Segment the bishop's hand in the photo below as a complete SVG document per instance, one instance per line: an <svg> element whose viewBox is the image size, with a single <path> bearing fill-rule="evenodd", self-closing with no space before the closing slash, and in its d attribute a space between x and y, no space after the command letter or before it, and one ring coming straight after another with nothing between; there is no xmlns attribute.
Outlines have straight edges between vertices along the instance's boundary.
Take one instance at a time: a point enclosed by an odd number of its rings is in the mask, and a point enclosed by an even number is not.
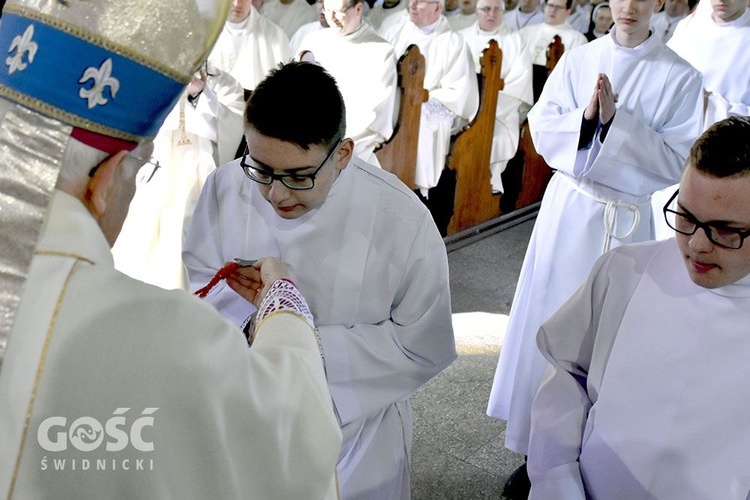
<svg viewBox="0 0 750 500"><path fill-rule="evenodd" d="M187 87L188 95L192 98L196 97L203 92L207 82L207 74L205 70L201 68L198 73L194 74L193 78L192 78Z"/></svg>
<svg viewBox="0 0 750 500"><path fill-rule="evenodd" d="M269 288L276 280L282 279L295 280L294 273L291 266L275 258L269 257L257 260L252 266L238 268L234 273L227 277L227 284L236 292L257 307L259 307Z"/></svg>

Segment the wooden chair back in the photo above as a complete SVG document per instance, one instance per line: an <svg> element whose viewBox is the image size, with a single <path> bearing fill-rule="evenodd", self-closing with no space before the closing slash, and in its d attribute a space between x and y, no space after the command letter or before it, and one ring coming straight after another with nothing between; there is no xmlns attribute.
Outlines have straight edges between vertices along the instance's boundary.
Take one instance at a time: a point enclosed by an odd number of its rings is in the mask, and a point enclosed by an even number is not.
<svg viewBox="0 0 750 500"><path fill-rule="evenodd" d="M425 73L425 59L416 45L410 45L398 61L398 84L401 90L401 97L398 120L391 138L375 151L382 168L394 174L411 189L415 188L414 184L418 143L422 104L428 100L428 91L423 88Z"/></svg>
<svg viewBox="0 0 750 500"><path fill-rule="evenodd" d="M492 195L490 164L490 157L496 117L496 109L499 91L503 89L504 83L501 77L502 52L495 40L490 40L488 47L483 50L481 59L480 98L479 110L473 121L454 137L447 164L456 174L456 187L454 205L454 212L448 227L449 235L499 216L499 197Z"/></svg>
<svg viewBox="0 0 750 500"><path fill-rule="evenodd" d="M553 172L536 150L531 137L527 120L522 127L519 147L524 153L524 168L520 193L516 205L517 209L525 207L541 200L547 185L552 176ZM546 50L546 64L548 75L552 72L562 56L565 49L559 36L555 35L552 42Z"/></svg>
<svg viewBox="0 0 750 500"><path fill-rule="evenodd" d="M560 36L555 35L551 44L547 47L546 54L546 66L548 71L548 75L551 73L559 61L563 54L565 49Z"/></svg>

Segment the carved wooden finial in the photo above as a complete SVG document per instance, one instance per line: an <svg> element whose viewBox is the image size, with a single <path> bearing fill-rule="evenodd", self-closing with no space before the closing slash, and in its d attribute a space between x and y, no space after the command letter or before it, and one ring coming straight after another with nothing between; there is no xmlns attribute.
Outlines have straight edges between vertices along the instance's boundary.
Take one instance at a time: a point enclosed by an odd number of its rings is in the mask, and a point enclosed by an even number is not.
<svg viewBox="0 0 750 500"><path fill-rule="evenodd" d="M546 51L546 65L548 72L550 74L562 56L565 50L565 48L559 35L555 35L552 43L548 47Z"/></svg>

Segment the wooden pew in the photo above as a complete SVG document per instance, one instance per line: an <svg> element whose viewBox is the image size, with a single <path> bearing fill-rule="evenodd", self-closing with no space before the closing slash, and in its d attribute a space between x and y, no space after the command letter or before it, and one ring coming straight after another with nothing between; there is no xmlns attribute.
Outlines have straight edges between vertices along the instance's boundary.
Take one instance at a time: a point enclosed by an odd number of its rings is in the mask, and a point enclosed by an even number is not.
<svg viewBox="0 0 750 500"><path fill-rule="evenodd" d="M552 176L553 172L536 150L531 137L528 123L526 120L522 127L519 145L524 154L524 166L520 193L516 205L516 210L525 207L541 200L547 185ZM556 35L547 49L547 77L551 73L564 52L564 47L560 37Z"/></svg>
<svg viewBox="0 0 750 500"><path fill-rule="evenodd" d="M417 152L422 103L428 101L428 91L423 88L425 73L425 60L416 45L410 45L398 61L398 84L401 90L401 99L398 118L392 137L374 152L383 169L395 174L405 184L411 189L415 189L414 181L415 176Z"/></svg>
<svg viewBox="0 0 750 500"><path fill-rule="evenodd" d="M553 41L548 47L546 53L546 64L548 72L548 76L551 73L561 58L565 50L565 48L560 37L558 35L554 35Z"/></svg>
<svg viewBox="0 0 750 500"><path fill-rule="evenodd" d="M480 107L474 120L453 139L447 162L448 168L456 172L456 185L454 205L454 212L448 227L449 234L471 227L499 216L499 198L492 194L490 164L491 149L496 118L496 109L499 91L503 89L504 83L501 78L502 53L495 40L490 40L488 47L483 50L480 62L481 67L480 90Z"/></svg>

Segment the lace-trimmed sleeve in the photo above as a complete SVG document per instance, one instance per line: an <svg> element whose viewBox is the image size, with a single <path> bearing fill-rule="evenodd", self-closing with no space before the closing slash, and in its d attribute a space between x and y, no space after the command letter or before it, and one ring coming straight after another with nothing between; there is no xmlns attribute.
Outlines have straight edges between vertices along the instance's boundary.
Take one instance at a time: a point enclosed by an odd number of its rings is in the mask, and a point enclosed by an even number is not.
<svg viewBox="0 0 750 500"><path fill-rule="evenodd" d="M294 312L306 319L310 326L314 328L313 317L306 302L292 281L285 279L280 279L273 282L258 309L255 324L260 324L265 317L274 312L284 310Z"/></svg>

